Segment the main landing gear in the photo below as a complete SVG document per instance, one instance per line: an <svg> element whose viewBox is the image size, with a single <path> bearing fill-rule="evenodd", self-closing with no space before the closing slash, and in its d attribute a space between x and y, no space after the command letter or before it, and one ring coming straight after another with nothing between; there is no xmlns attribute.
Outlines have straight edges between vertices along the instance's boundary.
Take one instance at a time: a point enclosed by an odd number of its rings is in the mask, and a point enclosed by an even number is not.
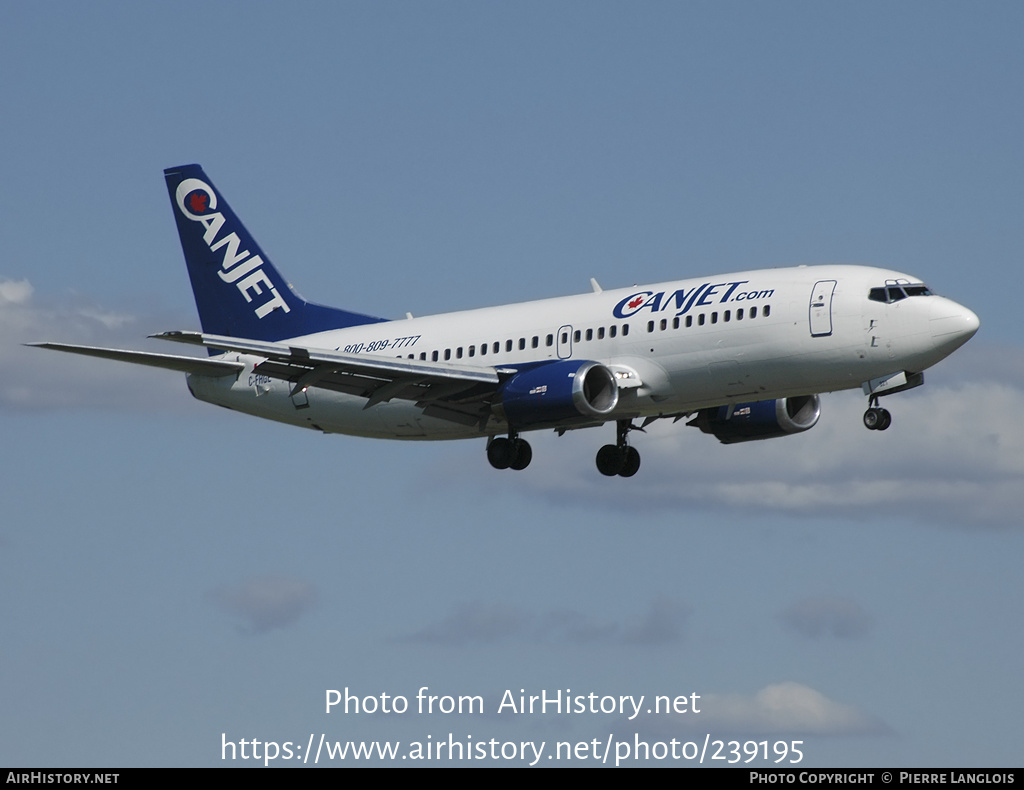
<svg viewBox="0 0 1024 790"><path fill-rule="evenodd" d="M643 430L632 425L631 420L618 420L616 444L604 445L596 455L597 469L605 476L633 477L640 468L641 461L639 452L627 443L627 435L632 430ZM491 439L486 450L489 463L496 469L510 469L521 470L526 468L532 460L532 449L528 442L520 438L513 430L508 437L496 437Z"/></svg>
<svg viewBox="0 0 1024 790"><path fill-rule="evenodd" d="M878 406L878 395L873 395L869 400L869 407L865 412L863 416L863 421L866 428L870 430L876 430L883 431L890 427L892 420L891 413L887 410Z"/></svg>
<svg viewBox="0 0 1024 790"><path fill-rule="evenodd" d="M490 463L495 469L507 469L522 470L526 468L532 459L532 449L528 442L519 438L513 431L508 438L498 437L491 440L487 446L487 456Z"/></svg>
<svg viewBox="0 0 1024 790"><path fill-rule="evenodd" d="M635 448L627 444L627 436L629 431L634 429L630 420L617 420L617 439L615 445L605 445L598 452L596 458L597 468L603 475L629 477L634 476L639 469L641 461L639 453Z"/></svg>

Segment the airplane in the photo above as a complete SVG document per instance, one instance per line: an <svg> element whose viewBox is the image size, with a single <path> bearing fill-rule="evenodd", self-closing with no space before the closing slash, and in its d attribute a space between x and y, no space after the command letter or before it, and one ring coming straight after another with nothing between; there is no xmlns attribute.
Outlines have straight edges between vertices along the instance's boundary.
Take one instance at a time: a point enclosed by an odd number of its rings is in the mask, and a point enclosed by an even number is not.
<svg viewBox="0 0 1024 790"><path fill-rule="evenodd" d="M820 393L861 387L869 402L862 421L869 430L885 431L893 419L878 399L922 385L924 372L972 338L981 323L974 312L933 292L917 278L891 270L853 265L823 265L755 270L604 291L592 278L590 293L429 316L391 320L307 302L284 279L198 164L163 171L203 331L170 331L152 337L207 348L208 357L200 357L47 342L30 345L184 372L193 397L244 413L328 433L411 440L485 439L487 459L495 469L525 470L533 456L522 433L538 430L566 431L614 423L615 441L600 448L595 461L602 475L629 477L638 472L641 456L628 437L658 419L682 420L727 444L792 435L812 428L820 418Z"/></svg>

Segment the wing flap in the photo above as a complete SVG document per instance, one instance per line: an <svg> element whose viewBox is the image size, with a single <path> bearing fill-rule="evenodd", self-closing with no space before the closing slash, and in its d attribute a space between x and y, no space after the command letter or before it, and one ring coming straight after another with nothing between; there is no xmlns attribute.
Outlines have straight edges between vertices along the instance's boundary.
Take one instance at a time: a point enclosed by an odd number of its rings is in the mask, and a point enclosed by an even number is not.
<svg viewBox="0 0 1024 790"><path fill-rule="evenodd" d="M254 372L290 382L293 386L293 394L307 387L318 387L366 398L365 409L393 399L415 401L422 407L431 406L429 414L465 424L475 424L486 420L490 412L490 404L504 374L514 372L503 368L465 366L396 357L348 354L293 345L195 333L172 332L153 336L160 339L259 356L265 359L254 366Z"/></svg>

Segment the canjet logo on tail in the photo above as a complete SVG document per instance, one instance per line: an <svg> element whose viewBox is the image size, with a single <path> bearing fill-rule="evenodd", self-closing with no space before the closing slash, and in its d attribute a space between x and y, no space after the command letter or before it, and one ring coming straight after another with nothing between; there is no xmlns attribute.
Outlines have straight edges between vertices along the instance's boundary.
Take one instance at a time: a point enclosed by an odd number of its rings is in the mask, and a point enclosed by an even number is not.
<svg viewBox="0 0 1024 790"><path fill-rule="evenodd" d="M261 319L277 309L290 313L290 308L261 267L264 262L259 255L251 255L248 250L239 251L241 241L236 233L232 232L216 240L225 223L224 215L217 211L217 196L211 187L200 179L184 179L176 188L176 204L185 217L202 225L205 229L203 239L212 252L224 248L222 264L218 275L224 283L235 284L247 302L252 303L254 298L267 292L271 297L254 308L256 316Z"/></svg>

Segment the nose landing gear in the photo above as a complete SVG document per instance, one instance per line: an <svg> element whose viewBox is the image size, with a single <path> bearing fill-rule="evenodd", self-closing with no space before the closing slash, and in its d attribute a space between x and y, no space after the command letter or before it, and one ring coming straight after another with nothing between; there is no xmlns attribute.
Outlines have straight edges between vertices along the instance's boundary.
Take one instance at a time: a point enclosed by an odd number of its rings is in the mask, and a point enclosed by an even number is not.
<svg viewBox="0 0 1024 790"><path fill-rule="evenodd" d="M878 407L878 396L876 395L869 398L869 407L865 412L863 416L863 421L866 428L870 430L876 430L883 431L890 427L892 420L890 412L883 408Z"/></svg>

